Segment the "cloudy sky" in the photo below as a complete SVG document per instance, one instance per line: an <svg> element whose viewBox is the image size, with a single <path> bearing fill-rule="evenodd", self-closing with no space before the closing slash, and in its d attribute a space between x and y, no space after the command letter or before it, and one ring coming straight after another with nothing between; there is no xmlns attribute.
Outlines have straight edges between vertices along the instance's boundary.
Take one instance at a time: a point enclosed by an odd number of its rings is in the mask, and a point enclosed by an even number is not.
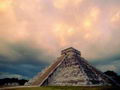
<svg viewBox="0 0 120 90"><path fill-rule="evenodd" d="M56 58L60 56L60 52L61 50L71 46L81 51L83 57L86 59L97 68L103 71L109 70L113 70L120 74L120 36L120 0L0 0L0 73L0 78L5 76L10 76L10 77L14 76L31 78L38 72L56 60Z"/></svg>

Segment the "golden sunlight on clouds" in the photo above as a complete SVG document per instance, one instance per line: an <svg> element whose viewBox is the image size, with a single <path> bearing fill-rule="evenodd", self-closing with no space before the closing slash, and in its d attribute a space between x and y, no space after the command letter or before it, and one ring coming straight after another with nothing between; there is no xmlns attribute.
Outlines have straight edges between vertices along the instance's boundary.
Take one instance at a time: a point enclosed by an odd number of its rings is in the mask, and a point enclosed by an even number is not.
<svg viewBox="0 0 120 90"><path fill-rule="evenodd" d="M75 32L74 28L73 27L63 23L58 23L60 24L55 24L54 29L55 33L57 34L57 33L63 36L65 35L70 36L74 34Z"/></svg>
<svg viewBox="0 0 120 90"><path fill-rule="evenodd" d="M92 8L90 12L90 18L94 19L92 20L97 20L99 16L100 12L99 8Z"/></svg>
<svg viewBox="0 0 120 90"><path fill-rule="evenodd" d="M95 8L91 8L87 15L83 18L83 27L86 29L91 29L94 23L98 20L100 12L99 8L93 7Z"/></svg>
<svg viewBox="0 0 120 90"><path fill-rule="evenodd" d="M55 8L62 9L66 8L68 5L71 6L75 6L79 4L79 3L83 1L81 0L53 0L53 4Z"/></svg>
<svg viewBox="0 0 120 90"><path fill-rule="evenodd" d="M90 29L90 28L92 25L92 21L89 19L85 19L83 22L83 27L86 29Z"/></svg>
<svg viewBox="0 0 120 90"><path fill-rule="evenodd" d="M111 21L112 22L114 22L112 23L120 21L120 11L118 11L112 16Z"/></svg>
<svg viewBox="0 0 120 90"><path fill-rule="evenodd" d="M54 0L53 5L54 3L54 7L61 9L59 8L65 8L66 4L67 6L68 0Z"/></svg>
<svg viewBox="0 0 120 90"><path fill-rule="evenodd" d="M95 40L99 40L97 39L101 36L101 32L96 30L92 30L92 31L87 32L84 34L84 38L86 41L95 42L97 41Z"/></svg>
<svg viewBox="0 0 120 90"><path fill-rule="evenodd" d="M91 34L89 33L88 33L84 35L85 40L86 39L90 39L91 38Z"/></svg>
<svg viewBox="0 0 120 90"><path fill-rule="evenodd" d="M8 9L10 6L12 2L12 0L0 0L0 11L4 11Z"/></svg>
<svg viewBox="0 0 120 90"><path fill-rule="evenodd" d="M61 23L57 23L59 24L55 24L53 27L53 32L57 39L59 39L61 46L66 46L67 44L67 39L72 36L75 32L75 29L71 26L67 25L69 24Z"/></svg>

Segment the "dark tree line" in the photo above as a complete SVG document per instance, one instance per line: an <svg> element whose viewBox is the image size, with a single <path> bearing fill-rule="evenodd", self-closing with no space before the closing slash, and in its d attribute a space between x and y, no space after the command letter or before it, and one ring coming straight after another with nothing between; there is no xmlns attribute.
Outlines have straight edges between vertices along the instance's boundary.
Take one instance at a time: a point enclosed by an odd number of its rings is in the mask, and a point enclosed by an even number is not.
<svg viewBox="0 0 120 90"><path fill-rule="evenodd" d="M0 86L9 85L16 85L14 84L20 85L24 85L26 81L27 82L29 80L15 78L3 78L5 79L0 79Z"/></svg>
<svg viewBox="0 0 120 90"><path fill-rule="evenodd" d="M103 73L107 75L110 77L120 84L120 74L119 76L116 72L112 71L107 71Z"/></svg>

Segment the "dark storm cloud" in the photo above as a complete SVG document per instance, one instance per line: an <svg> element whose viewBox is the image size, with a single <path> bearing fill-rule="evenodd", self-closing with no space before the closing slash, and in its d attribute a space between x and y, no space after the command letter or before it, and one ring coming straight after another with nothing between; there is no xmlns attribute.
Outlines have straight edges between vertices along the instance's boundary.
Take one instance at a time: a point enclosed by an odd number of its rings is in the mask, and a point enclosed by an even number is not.
<svg viewBox="0 0 120 90"><path fill-rule="evenodd" d="M31 78L43 69L49 64L41 63L39 63L39 65L26 64L20 65L22 64L16 65L18 64L0 64L0 71L3 72L8 72L8 73L21 75L28 78ZM1 76L0 75L0 77L1 77ZM3 76L2 75L2 77L3 77Z"/></svg>
<svg viewBox="0 0 120 90"><path fill-rule="evenodd" d="M9 45L10 48L20 55L20 57L18 57L14 60L10 60L10 59L7 55L7 57L3 55L0 55L0 72L6 72L19 74L25 76L27 76L29 78L33 76L38 72L39 72L47 66L48 66L49 63L45 61L52 59L52 57L50 56L44 55L44 51L40 50L30 47L29 46L29 45L21 43L18 44L16 45L17 44L13 45Z"/></svg>

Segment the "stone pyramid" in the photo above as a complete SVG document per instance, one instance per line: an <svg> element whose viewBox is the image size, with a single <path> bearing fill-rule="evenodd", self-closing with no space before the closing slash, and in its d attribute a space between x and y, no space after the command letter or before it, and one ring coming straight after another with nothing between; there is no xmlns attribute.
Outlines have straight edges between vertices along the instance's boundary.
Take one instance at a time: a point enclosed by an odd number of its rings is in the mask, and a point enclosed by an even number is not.
<svg viewBox="0 0 120 90"><path fill-rule="evenodd" d="M98 70L88 63L85 59L81 57L81 52L71 47L61 51L61 56L58 58L57 58L56 62L55 62L47 68L41 72L35 77L27 83L26 84L26 85L41 86L95 86L112 85L117 85L117 83L109 77Z"/></svg>

